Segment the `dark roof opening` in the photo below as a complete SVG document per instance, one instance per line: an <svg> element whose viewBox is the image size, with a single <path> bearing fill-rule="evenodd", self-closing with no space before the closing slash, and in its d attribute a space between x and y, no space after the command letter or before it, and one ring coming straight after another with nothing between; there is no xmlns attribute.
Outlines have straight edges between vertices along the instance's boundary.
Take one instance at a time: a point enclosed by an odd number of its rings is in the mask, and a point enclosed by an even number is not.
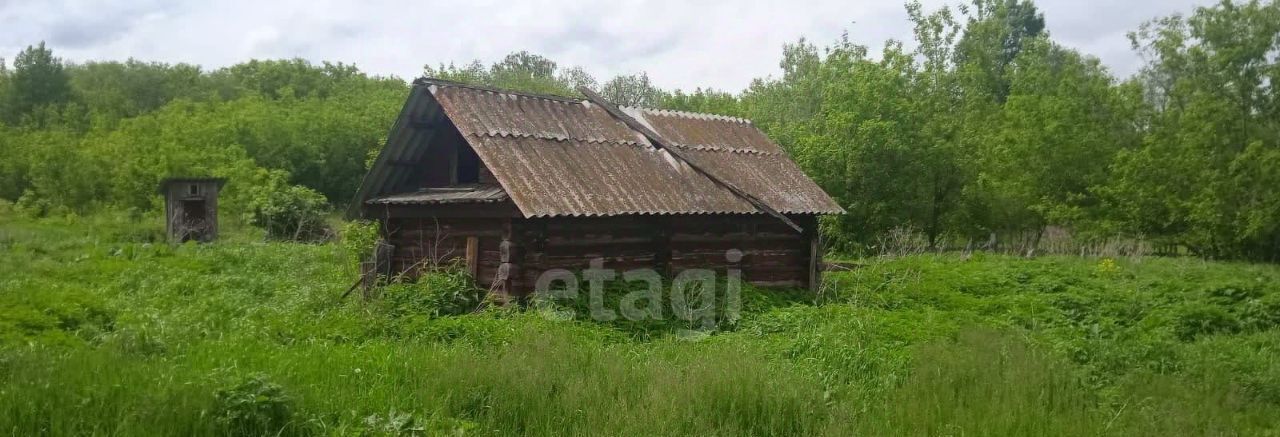
<svg viewBox="0 0 1280 437"><path fill-rule="evenodd" d="M467 184L479 182L480 164L480 159L474 150L470 147L464 144L460 144L457 151L457 167L455 171L456 179L456 184Z"/></svg>

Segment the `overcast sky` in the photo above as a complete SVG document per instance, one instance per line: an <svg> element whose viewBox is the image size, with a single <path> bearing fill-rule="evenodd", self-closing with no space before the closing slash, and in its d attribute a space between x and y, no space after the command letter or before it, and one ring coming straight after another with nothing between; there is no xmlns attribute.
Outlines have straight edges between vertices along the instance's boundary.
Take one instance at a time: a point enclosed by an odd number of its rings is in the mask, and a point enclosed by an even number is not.
<svg viewBox="0 0 1280 437"><path fill-rule="evenodd" d="M452 61L461 64L478 58L487 64L513 51L526 50L547 56L564 65L580 65L601 80L620 73L647 72L660 87L689 89L700 86L739 91L753 78L777 74L781 46L803 36L821 45L834 41L847 29L853 41L878 49L887 38L910 40L911 27L899 1L831 0L760 2L741 0L713 1L600 1L549 0L514 3L486 1L456 2L375 0L362 2L232 0L170 1L148 0L120 1L0 0L0 55L12 65L12 57L24 46L45 40L59 56L72 61L137 59L154 61L195 63L211 69L253 58L301 58L353 63L365 71L409 79L420 75L423 65ZM1187 13L1208 0L1039 0L1050 32L1057 41L1098 57L1120 76L1131 74L1139 63L1124 34L1148 19L1177 12ZM956 2L924 1L928 8Z"/></svg>

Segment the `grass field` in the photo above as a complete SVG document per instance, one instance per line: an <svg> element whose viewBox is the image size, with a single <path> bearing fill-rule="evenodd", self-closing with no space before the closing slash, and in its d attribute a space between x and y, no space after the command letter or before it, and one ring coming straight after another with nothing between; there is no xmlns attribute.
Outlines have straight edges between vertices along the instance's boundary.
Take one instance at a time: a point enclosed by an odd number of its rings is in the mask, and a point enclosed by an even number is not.
<svg viewBox="0 0 1280 437"><path fill-rule="evenodd" d="M457 277L442 274L414 286L392 287L380 300L336 299L355 277L352 255L339 244L260 243L250 230L233 230L218 244L172 246L160 242L158 220L118 218L31 221L0 214L0 435L437 435L852 435L1280 435L1280 267L1180 259L1119 260L1060 257L1025 259L977 254L969 258L932 255L867 260L855 271L830 274L821 300L800 292L746 290L744 317L709 335L689 336L670 326L555 319L533 310L492 309L450 316L449 303L466 290Z"/></svg>

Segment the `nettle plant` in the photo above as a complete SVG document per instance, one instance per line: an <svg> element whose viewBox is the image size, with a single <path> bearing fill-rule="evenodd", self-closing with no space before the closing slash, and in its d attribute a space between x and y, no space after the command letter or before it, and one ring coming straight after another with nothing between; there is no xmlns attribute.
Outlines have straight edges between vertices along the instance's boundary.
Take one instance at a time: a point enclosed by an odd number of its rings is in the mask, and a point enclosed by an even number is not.
<svg viewBox="0 0 1280 437"><path fill-rule="evenodd" d="M279 435L289 425L294 411L292 399L285 394L281 386L270 381L262 373L249 376L233 387L217 390L216 395L216 419L229 435Z"/></svg>

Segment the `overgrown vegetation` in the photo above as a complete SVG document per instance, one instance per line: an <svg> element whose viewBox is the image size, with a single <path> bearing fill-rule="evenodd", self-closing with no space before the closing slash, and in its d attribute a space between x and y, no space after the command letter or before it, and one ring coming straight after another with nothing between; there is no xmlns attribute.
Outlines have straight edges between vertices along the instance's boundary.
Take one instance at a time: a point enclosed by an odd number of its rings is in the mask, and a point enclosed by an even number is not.
<svg viewBox="0 0 1280 437"><path fill-rule="evenodd" d="M697 336L686 335L687 322L606 323L547 315L545 311L473 306L477 291L461 276L438 273L416 284L390 287L374 300L337 298L357 273L353 261L362 244L261 242L249 228L228 230L222 242L208 245L160 243L159 217L31 220L2 215L0 230L0 429L19 435L111 434L254 435L358 434L363 435L515 434L714 435L982 434L987 435L1265 435L1280 432L1280 267L1162 258L1128 259L925 255L864 260L860 269L831 275L821 301L804 292L745 290L742 317Z"/></svg>
<svg viewBox="0 0 1280 437"><path fill-rule="evenodd" d="M574 86L592 86L617 103L745 116L787 148L807 173L850 212L823 223L828 240L847 253L876 254L878 241L906 229L920 233L927 248L981 247L987 250L1056 251L1120 242L1160 253L1274 262L1280 258L1280 107L1274 85L1280 72L1280 4L1273 0L1228 0L1150 21L1130 34L1136 54L1147 62L1134 77L1116 77L1095 58L1057 43L1047 29L1054 23L1029 0L975 0L961 8L928 10L913 1L906 5L915 34L912 43L889 41L881 53L870 53L864 42L841 39L823 47L803 39L782 49L780 76L761 78L739 92L658 89L643 72L599 81L584 70L520 51L488 66L478 63L425 66L425 75L543 93L574 95ZM234 216L255 215L278 208L310 210L312 189L335 206L348 201L406 95L407 84L399 78L372 77L349 65L287 60L254 60L217 70L137 61L67 64L41 43L21 52L0 73L0 198L18 204L22 213L41 216L91 213L106 209L153 211L159 206L153 187L166 175L229 177L223 207ZM298 234L293 219L257 219L276 236ZM1069 235L1071 245L1042 245L1043 235ZM278 187L265 194L253 191L267 185Z"/></svg>
<svg viewBox="0 0 1280 437"><path fill-rule="evenodd" d="M264 230L268 238L296 241L311 241L320 239L328 233L325 222L328 206L324 196L309 188L301 186L284 186L277 178L264 186L251 188L252 195L248 200L247 222Z"/></svg>
<svg viewBox="0 0 1280 437"><path fill-rule="evenodd" d="M860 259L851 271L832 273L820 294L746 288L741 313L730 317L718 306L713 324L677 319L593 322L583 300L543 301L529 309L489 307L464 274L444 268L415 283L391 283L367 299L338 297L353 281L378 232L367 224L329 225L324 214L348 200L407 92L403 80L369 76L348 65L254 60L219 70L135 61L67 64L39 43L0 68L0 432L17 435L564 435L922 435L1280 435L1280 268L1270 265L1154 257L1006 257L988 253L1018 244L1094 254L1160 252L1274 262L1280 254L1280 116L1275 91L1280 5L1273 1L1229 2L1150 22L1131 36L1147 67L1134 78L1117 79L1093 58L1054 43L1037 8L1028 1L979 0L956 13L909 4L917 48L891 41L879 55L848 39L823 48L802 40L783 49L783 76L760 79L741 92L660 90L641 74L598 82L585 72L521 51L495 64L429 67L428 75L545 93L570 94L576 85L598 86L614 102L745 116L764 129L851 213L822 223L828 239L849 254L899 253L906 256ZM166 176L225 176L222 241L208 246L165 242L155 185ZM629 284L612 284L606 300L614 307ZM956 245L976 250L941 256L933 250ZM302 245L289 240L325 240L336 228L342 239Z"/></svg>

